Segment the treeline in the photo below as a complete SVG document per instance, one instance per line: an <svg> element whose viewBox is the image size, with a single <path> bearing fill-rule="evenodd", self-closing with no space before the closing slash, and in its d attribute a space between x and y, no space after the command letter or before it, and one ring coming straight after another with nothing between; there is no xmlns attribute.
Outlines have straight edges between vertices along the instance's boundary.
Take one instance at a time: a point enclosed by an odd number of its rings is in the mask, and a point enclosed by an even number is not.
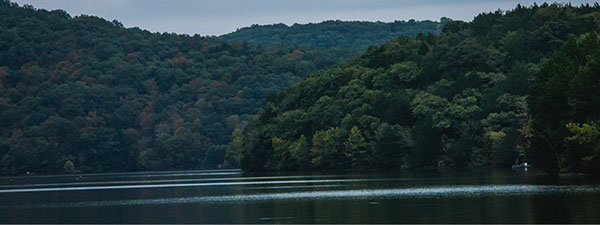
<svg viewBox="0 0 600 225"><path fill-rule="evenodd" d="M532 130L531 147L529 153L539 165L553 172L565 171L584 172L590 172L600 176L600 37L594 32L571 40L563 46L561 50L550 59L540 71L536 81L531 90L530 107L532 122Z"/></svg>
<svg viewBox="0 0 600 225"><path fill-rule="evenodd" d="M294 170L379 169L441 167L508 167L516 161L528 161L544 169L559 168L565 171L585 169L574 165L597 165L598 144L598 95L597 60L597 39L594 34L576 41L572 40L589 32L598 31L600 23L600 5L575 7L562 4L535 4L529 7L518 6L513 10L479 14L472 22L450 21L445 24L442 33L399 38L376 47L371 47L360 57L339 65L323 73L307 76L294 88L268 97L263 112L242 131L235 131L227 152L229 159L240 163L243 169L252 171L271 170ZM550 132L560 132L558 136L540 136L548 125ZM549 148L541 143L549 139L553 144ZM574 158L570 165L558 163L568 160ZM567 42L562 53L555 53ZM529 96L532 85L534 96Z"/></svg>
<svg viewBox="0 0 600 225"><path fill-rule="evenodd" d="M93 16L80 16L73 18L62 10L49 11L36 9L27 5L22 7L4 0L0 2L0 146L0 174L86 172L214 168L223 162L226 146L234 129L244 127L248 120L260 110L267 95L291 87L311 71L323 70L355 54L355 50L325 49L310 47L276 46L268 47L246 42L229 42L215 38L183 35L151 33L137 28L125 28L117 21L110 22Z"/></svg>
<svg viewBox="0 0 600 225"><path fill-rule="evenodd" d="M421 33L427 34L428 33L438 34L441 30L443 26L450 19L446 18L442 18L440 22L428 21L417 21L413 20L405 21L398 21L387 23L382 22L334 21L327 21L319 23L299 24L288 26L284 24L262 25L253 25L249 27L242 28L232 33L220 36L222 39L239 42L244 41L259 43L265 45L274 45L278 44L291 45L301 45L316 46L324 48L366 48L372 45L379 45L385 42L401 36L409 36L413 37Z"/></svg>

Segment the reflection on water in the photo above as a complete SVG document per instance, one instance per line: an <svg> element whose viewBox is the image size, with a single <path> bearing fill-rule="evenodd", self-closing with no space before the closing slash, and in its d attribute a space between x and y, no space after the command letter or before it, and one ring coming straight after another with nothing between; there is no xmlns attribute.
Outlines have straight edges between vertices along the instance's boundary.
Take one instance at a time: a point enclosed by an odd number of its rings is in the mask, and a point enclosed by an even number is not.
<svg viewBox="0 0 600 225"><path fill-rule="evenodd" d="M555 223L600 223L600 214L593 211L600 206L600 187L596 181L580 177L553 179L532 172L522 173L510 171L454 172L424 171L420 172L351 174L247 174L237 170L218 170L214 171L189 171L42 176L12 177L0 178L0 222L7 223L343 223L528 223L536 222Z"/></svg>
<svg viewBox="0 0 600 225"><path fill-rule="evenodd" d="M131 189L154 188L164 188L187 187L195 187L218 186L250 185L284 184L292 184L315 183L342 183L349 182L370 181L366 179L335 179L331 180L302 180L280 181L257 181L235 182L224 182L202 183L189 183L167 184L138 185L129 185L107 186L72 187L48 188L38 188L16 189L10 189L0 190L0 193L34 192L61 191L84 191L99 190L122 189Z"/></svg>
<svg viewBox="0 0 600 225"><path fill-rule="evenodd" d="M272 177L246 177L224 178L211 178L189 179L161 180L146 180L124 181L113 181L91 182L79 182L59 183L37 184L15 185L0 185L0 193L19 192L50 191L86 190L109 189L132 188L148 188L171 187L178 187L178 185L189 185L189 182L199 182L222 181L256 180L295 179L304 178L333 177L331 176L276 176ZM263 184L266 182L233 182L231 183L209 183L205 184L197 183L194 185L229 185L252 184ZM162 185L146 185L124 186L106 186L98 187L88 186L85 185L111 185L118 184L122 185L129 184L145 184L147 183L154 183L158 184L163 183L178 183L180 184ZM49 188L27 189L16 189L20 188L47 187L51 187L53 186L87 186L83 187L74 189L72 188ZM280 181L276 181L275 183L283 183ZM2 190L1 188L6 188L6 190Z"/></svg>
<svg viewBox="0 0 600 225"><path fill-rule="evenodd" d="M0 208L8 208L12 207L21 208L55 208L78 207L116 206L139 205L164 204L216 203L229 202L239 202L250 203L254 201L275 201L288 200L303 201L315 199L366 199L389 198L403 198L407 197L416 198L428 198L451 197L461 196L462 197L482 197L494 195L498 196L513 195L538 195L543 194L552 195L569 193L573 194L582 193L596 193L600 192L600 188L588 186L550 186L528 185L495 185L489 186L483 185L481 186L457 186L435 187L417 188L369 190L322 191L300 192L295 192L268 194L259 194L197 197L132 200L110 201L99 201L53 204L22 205L10 206L0 206ZM302 186L303 188L308 187L333 187L330 185L325 186Z"/></svg>
<svg viewBox="0 0 600 225"><path fill-rule="evenodd" d="M38 175L22 176L4 177L4 179L18 179L41 178L54 178L77 177L142 177L145 175L153 175L155 176L163 174L169 174L172 176L184 176L192 174L204 174L227 173L241 173L241 170L237 169L220 169L218 170L200 170L178 171L162 171L140 172L130 172L108 173L100 173L78 174L69 174L47 175Z"/></svg>

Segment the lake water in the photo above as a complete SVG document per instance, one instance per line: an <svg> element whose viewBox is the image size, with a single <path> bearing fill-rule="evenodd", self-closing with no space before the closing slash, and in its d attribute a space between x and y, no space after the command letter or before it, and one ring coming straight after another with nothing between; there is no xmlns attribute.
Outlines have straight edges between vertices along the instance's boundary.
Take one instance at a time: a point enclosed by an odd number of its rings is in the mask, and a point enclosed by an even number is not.
<svg viewBox="0 0 600 225"><path fill-rule="evenodd" d="M238 170L206 170L202 171L186 171L40 176L0 177L0 223L7 223L600 223L600 182L580 176L550 178L533 171L485 170L464 172L452 171L371 172L367 173L244 173Z"/></svg>

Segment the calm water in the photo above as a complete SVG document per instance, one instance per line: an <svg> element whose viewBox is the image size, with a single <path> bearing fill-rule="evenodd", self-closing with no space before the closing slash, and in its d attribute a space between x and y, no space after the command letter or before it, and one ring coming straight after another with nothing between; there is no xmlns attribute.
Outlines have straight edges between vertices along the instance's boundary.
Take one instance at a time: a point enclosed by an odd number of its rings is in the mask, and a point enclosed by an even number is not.
<svg viewBox="0 0 600 225"><path fill-rule="evenodd" d="M254 174L244 173L238 170L211 170L141 173L126 173L44 176L0 177L0 222L5 223L600 223L600 183L584 177L549 178L532 171L490 170L459 172L422 171L387 173L304 173Z"/></svg>

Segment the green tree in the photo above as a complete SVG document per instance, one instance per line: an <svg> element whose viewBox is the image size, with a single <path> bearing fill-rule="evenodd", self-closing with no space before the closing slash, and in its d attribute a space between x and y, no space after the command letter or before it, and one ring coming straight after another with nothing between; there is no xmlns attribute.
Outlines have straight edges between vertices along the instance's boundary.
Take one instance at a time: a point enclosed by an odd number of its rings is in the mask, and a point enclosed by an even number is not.
<svg viewBox="0 0 600 225"><path fill-rule="evenodd" d="M374 167L383 169L402 168L406 168L410 166L408 158L412 149L412 140L407 129L398 125L391 126L386 123L382 123L377 129L375 136L375 140L372 151L374 155L374 159L371 162Z"/></svg>
<svg viewBox="0 0 600 225"><path fill-rule="evenodd" d="M242 155L242 150L241 150L244 146L244 137L241 130L237 129L235 129L233 133L231 138L231 142L228 144L228 148L226 150L226 154L225 158L230 165L239 165Z"/></svg>
<svg viewBox="0 0 600 225"><path fill-rule="evenodd" d="M347 162L346 157L343 152L342 146L342 136L340 128L335 127L327 130L317 131L313 137L312 143L311 154L313 155L312 162L314 168L321 169L341 169Z"/></svg>
<svg viewBox="0 0 600 225"><path fill-rule="evenodd" d="M570 157L577 161L571 164L577 165L577 169L581 169L584 171L590 171L596 173L600 172L600 128L597 123L591 121L591 122L582 124L568 123L566 126L571 134L571 136L566 137L566 143L568 147L569 154L577 157L578 158Z"/></svg>
<svg viewBox="0 0 600 225"><path fill-rule="evenodd" d="M367 150L368 145L361 133L360 129L356 126L353 126L348 135L348 138L344 141L345 155L351 162L352 168L358 169L366 167L368 162L367 160L369 156Z"/></svg>
<svg viewBox="0 0 600 225"><path fill-rule="evenodd" d="M276 170L288 170L292 169L297 168L296 164L297 162L292 158L292 154L290 150L291 145L290 141L285 140L280 138L274 137L272 140L272 144L274 152L272 165L268 165Z"/></svg>
<svg viewBox="0 0 600 225"><path fill-rule="evenodd" d="M305 136L301 135L296 144L293 148L291 153L294 160L296 160L298 165L298 169L303 170L307 170L311 168L311 160L312 160L311 156L311 152L307 141Z"/></svg>
<svg viewBox="0 0 600 225"><path fill-rule="evenodd" d="M593 139L594 135L587 135L583 133L593 134L594 122L600 118L597 108L599 103L594 101L600 100L600 93L597 89L600 82L597 76L600 72L600 41L596 33L590 33L569 41L561 49L540 71L538 78L532 89L532 94L529 100L531 112L533 118L532 125L533 135L529 152L540 166L552 172L581 170L588 171L595 171L588 164L594 151L593 145L585 145L585 137ZM574 150L582 147L585 151ZM585 124L580 126L579 122Z"/></svg>
<svg viewBox="0 0 600 225"><path fill-rule="evenodd" d="M73 172L75 171L75 167L72 161L68 160L66 161L65 162L63 166L64 171L67 172Z"/></svg>

